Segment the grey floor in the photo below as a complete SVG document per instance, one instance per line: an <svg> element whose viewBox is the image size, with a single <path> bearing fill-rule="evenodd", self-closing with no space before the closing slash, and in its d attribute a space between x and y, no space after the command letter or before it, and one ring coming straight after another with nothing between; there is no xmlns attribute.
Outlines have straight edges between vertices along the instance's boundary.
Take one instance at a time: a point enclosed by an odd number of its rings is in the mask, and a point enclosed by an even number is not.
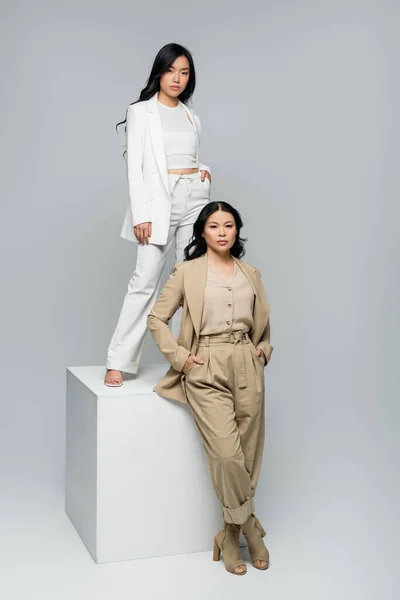
<svg viewBox="0 0 400 600"><path fill-rule="evenodd" d="M95 564L63 511L63 499L60 493L31 493L27 490L19 504L3 503L3 518L0 544L1 556L0 597L4 600L46 599L57 600L95 600L154 599L216 600L260 597L277 600L347 600L398 599L395 569L397 546L393 543L392 550L376 543L379 536L379 525L372 522L369 530L359 531L354 530L333 531L327 523L325 533L319 524L304 537L300 528L271 527L268 539L271 556L271 568L266 572L258 572L248 564L249 572L245 577L235 577L224 570L222 562L214 564L211 552L99 565Z"/></svg>

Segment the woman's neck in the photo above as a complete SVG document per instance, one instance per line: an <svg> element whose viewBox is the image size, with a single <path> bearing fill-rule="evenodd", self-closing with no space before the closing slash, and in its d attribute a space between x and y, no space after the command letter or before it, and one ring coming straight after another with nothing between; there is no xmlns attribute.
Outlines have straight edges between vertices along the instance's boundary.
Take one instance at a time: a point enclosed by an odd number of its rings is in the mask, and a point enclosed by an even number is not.
<svg viewBox="0 0 400 600"><path fill-rule="evenodd" d="M161 90L158 93L158 98L157 98L159 102L169 107L174 107L178 106L180 100L176 97L171 97L166 94Z"/></svg>
<svg viewBox="0 0 400 600"><path fill-rule="evenodd" d="M206 253L207 259L211 264L218 265L222 265L220 266L226 265L232 262L233 260L229 250L225 252L216 252L209 247L208 247Z"/></svg>

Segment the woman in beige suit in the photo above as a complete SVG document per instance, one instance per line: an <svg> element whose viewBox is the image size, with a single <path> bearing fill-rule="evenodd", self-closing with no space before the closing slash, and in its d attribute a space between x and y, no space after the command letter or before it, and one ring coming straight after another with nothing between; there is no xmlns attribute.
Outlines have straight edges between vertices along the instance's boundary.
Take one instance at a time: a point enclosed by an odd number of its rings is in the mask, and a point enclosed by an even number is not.
<svg viewBox="0 0 400 600"><path fill-rule="evenodd" d="M254 513L254 496L260 471L264 440L264 367L269 361L272 351L270 340L269 307L259 271L239 258L245 253L240 235L242 221L236 209L223 202L211 202L202 209L194 225L192 242L185 248L185 262L176 265L163 290L147 319L147 323L156 343L171 366L167 373L154 389L161 396L188 403L200 433L208 458L210 472L214 488L222 506L225 527L214 538L214 560L219 560L222 551L226 569L236 575L244 575L247 569L239 555L239 536L241 528L245 535L253 565L259 569L267 569L269 562L269 553L263 542L265 531ZM179 338L175 341L167 323L181 305L182 317Z"/></svg>

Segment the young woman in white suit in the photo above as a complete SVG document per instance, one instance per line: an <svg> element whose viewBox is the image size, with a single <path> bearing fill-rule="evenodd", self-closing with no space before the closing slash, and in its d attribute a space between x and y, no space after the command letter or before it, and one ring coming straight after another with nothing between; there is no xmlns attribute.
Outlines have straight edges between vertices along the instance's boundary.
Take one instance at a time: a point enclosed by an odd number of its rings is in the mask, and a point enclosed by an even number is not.
<svg viewBox="0 0 400 600"><path fill-rule="evenodd" d="M122 372L136 374L143 346L146 329L146 318L157 298L161 276L170 247L175 240L175 262L183 261L183 252L190 239L197 216L210 199L211 176L209 167L199 162L200 120L187 106L195 88L196 80L194 64L190 52L181 45L173 43L163 47L157 54L146 86L140 93L139 100L129 106L126 118L121 124L126 123L126 150L129 196L129 201L121 233L122 238L138 243L136 268L129 283L119 319L108 349L105 384L112 387L122 385Z"/></svg>

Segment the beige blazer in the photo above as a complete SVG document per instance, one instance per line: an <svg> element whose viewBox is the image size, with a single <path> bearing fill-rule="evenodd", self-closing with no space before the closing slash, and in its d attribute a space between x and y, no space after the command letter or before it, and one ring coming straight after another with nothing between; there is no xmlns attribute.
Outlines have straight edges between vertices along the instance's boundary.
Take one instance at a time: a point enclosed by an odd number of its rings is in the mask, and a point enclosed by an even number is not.
<svg viewBox="0 0 400 600"><path fill-rule="evenodd" d="M156 343L171 367L153 390L161 396L186 403L186 399L182 379L182 370L189 354L196 354L200 330L207 273L207 266L206 255L202 257L175 265L174 269L147 319L147 325ZM255 299L253 310L254 328L249 335L255 348L261 348L265 355L268 363L273 349L270 343L270 337L269 306L259 271L253 266L241 260L233 258L248 279L254 291ZM182 315L180 333L176 342L168 325L170 319L182 304Z"/></svg>

